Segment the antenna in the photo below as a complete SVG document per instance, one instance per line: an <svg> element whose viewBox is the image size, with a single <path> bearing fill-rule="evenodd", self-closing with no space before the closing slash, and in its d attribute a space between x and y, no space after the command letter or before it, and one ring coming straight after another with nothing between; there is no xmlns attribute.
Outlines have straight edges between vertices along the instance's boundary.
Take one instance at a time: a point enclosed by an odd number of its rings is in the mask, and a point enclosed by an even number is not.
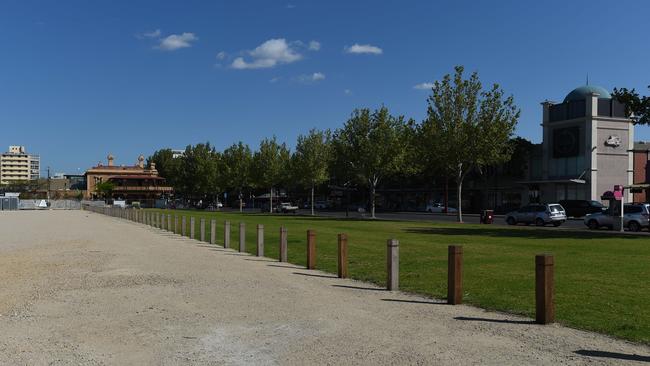
<svg viewBox="0 0 650 366"><path fill-rule="evenodd" d="M586 77L586 85L589 85L589 75L587 72Z"/></svg>

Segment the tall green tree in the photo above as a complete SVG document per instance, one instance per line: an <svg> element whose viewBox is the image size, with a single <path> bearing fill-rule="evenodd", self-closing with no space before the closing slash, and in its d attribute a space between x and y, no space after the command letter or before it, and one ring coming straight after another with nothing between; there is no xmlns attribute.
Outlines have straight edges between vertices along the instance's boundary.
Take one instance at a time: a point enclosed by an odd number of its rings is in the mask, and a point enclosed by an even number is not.
<svg viewBox="0 0 650 366"><path fill-rule="evenodd" d="M222 181L228 189L233 189L238 191L239 203L239 211L243 212L243 190L251 185L251 170L253 155L249 146L241 142L234 144L223 151L222 158L222 168L220 174Z"/></svg>
<svg viewBox="0 0 650 366"><path fill-rule="evenodd" d="M218 182L218 172L220 160L220 155L211 144L207 142L197 144L193 146L189 145L186 149L184 155L181 159L181 169L182 173L181 177L183 190L188 197L194 200L215 199L220 189Z"/></svg>
<svg viewBox="0 0 650 366"><path fill-rule="evenodd" d="M109 181L105 181L107 182L102 182L98 183L95 187L96 192L105 200L111 198L115 187L114 183L113 183Z"/></svg>
<svg viewBox="0 0 650 366"><path fill-rule="evenodd" d="M617 100L625 105L626 109L626 116L632 118L635 124L646 125L650 125L650 96L640 96L635 89L628 90L627 88L615 88L613 94ZM648 86L649 90L650 86Z"/></svg>
<svg viewBox="0 0 650 366"><path fill-rule="evenodd" d="M404 172L407 168L406 160L409 142L409 123L405 121L403 116L393 117L385 106L373 112L368 109L355 110L350 118L341 129L336 131L332 140L333 148L336 158L335 166L348 168L350 175L369 187L371 208L371 217L375 218L375 207L376 189L381 180L388 176Z"/></svg>
<svg viewBox="0 0 650 366"><path fill-rule="evenodd" d="M299 135L297 140L296 149L292 157L293 163L294 175L300 183L311 189L311 215L314 215L314 192L316 186L323 183L329 178L328 167L332 150L330 141L331 137L329 130L323 131L313 129L306 135Z"/></svg>
<svg viewBox="0 0 650 366"><path fill-rule="evenodd" d="M147 158L147 164L150 168L154 163L156 169L161 177L165 178L168 184L176 190L181 190L180 181L181 175L182 157L174 158L172 150L168 148L155 151L152 155Z"/></svg>
<svg viewBox="0 0 650 366"><path fill-rule="evenodd" d="M429 101L427 117L418 128L420 145L420 158L427 166L435 166L443 172L455 177L457 188L457 217L459 222L463 222L462 211L462 191L463 181L468 172L476 169L480 172L484 167L504 162L510 158L513 146L510 142L520 114L512 96L505 97L502 89L495 83L490 90L484 90L476 71L467 79L463 78L464 67L458 65L453 76L446 74L441 81L435 81Z"/></svg>
<svg viewBox="0 0 650 366"><path fill-rule="evenodd" d="M290 172L289 168L290 160L290 153L285 143L279 144L275 136L271 139L265 138L260 143L259 150L254 153L252 166L253 168L253 180L259 188L268 188L270 193L269 200L269 212L273 212L273 190L280 184L288 179Z"/></svg>

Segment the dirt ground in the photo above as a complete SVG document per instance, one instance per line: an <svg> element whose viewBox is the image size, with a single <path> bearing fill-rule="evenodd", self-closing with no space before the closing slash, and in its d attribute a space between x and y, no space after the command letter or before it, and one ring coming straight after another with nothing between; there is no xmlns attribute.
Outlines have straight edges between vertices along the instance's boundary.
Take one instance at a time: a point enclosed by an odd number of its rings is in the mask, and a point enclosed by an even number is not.
<svg viewBox="0 0 650 366"><path fill-rule="evenodd" d="M541 326L530 323L530 319L483 311L469 306L448 306L434 300L386 291L365 283L338 279L331 275L277 262L267 258L258 258L191 240L138 224L83 211L0 212L0 365L305 365L315 364L420 365L468 365L649 364L650 348L556 325Z"/></svg>

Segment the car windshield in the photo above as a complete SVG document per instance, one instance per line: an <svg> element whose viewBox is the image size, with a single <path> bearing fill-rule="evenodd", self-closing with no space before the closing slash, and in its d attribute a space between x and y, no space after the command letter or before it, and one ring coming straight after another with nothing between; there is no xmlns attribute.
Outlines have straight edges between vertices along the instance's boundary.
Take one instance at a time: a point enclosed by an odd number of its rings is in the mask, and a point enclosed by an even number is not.
<svg viewBox="0 0 650 366"><path fill-rule="evenodd" d="M563 207L561 205L557 205L557 204L555 205L549 205L549 208L551 212L558 212L563 211Z"/></svg>
<svg viewBox="0 0 650 366"><path fill-rule="evenodd" d="M591 203L593 207L605 208L603 207L605 207L602 203L598 201L593 201L592 199Z"/></svg>

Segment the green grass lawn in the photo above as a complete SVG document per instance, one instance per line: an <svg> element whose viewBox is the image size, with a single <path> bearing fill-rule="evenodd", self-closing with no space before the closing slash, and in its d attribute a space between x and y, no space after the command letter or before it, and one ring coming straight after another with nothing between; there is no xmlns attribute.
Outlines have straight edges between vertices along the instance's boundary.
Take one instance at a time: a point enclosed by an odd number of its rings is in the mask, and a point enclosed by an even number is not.
<svg viewBox="0 0 650 366"><path fill-rule="evenodd" d="M265 257L278 258L279 232L281 224L288 229L288 261L300 265L306 265L306 230L313 229L317 231L317 268L326 272L337 273L337 233L348 233L349 257L349 271L352 278L384 286L386 279L386 239L394 238L400 240L400 289L437 298L446 298L447 245L457 244L464 245L464 302L485 308L535 317L534 255L542 253L555 254L556 316L558 322L572 327L604 333L634 341L650 344L650 238L637 236L557 230L546 230L522 227L518 228L449 223L380 221L368 221L256 214L225 213L176 210L164 212L182 216L196 217L196 238L199 239L199 218L206 218L206 240L209 240L209 220L217 218L217 244L223 244L224 221L231 221L231 248L238 249L239 222L246 222L246 251L254 254L256 249L256 224L263 224L265 228Z"/></svg>

